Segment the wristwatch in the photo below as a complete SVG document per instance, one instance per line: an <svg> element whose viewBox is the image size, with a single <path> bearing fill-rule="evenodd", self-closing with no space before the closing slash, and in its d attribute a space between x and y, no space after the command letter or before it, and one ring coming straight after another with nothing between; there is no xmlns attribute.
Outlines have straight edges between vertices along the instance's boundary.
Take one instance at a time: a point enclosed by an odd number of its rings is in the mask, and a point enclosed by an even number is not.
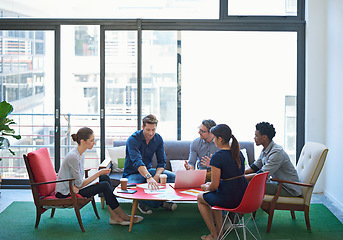
<svg viewBox="0 0 343 240"><path fill-rule="evenodd" d="M149 172L146 176L146 179L148 179L152 177L152 176Z"/></svg>

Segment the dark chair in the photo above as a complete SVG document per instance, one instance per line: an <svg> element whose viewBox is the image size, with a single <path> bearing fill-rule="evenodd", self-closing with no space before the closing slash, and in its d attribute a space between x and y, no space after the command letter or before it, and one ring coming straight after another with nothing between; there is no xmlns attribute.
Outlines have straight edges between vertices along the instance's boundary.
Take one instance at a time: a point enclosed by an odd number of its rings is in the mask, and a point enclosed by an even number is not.
<svg viewBox="0 0 343 240"><path fill-rule="evenodd" d="M241 202L239 206L233 209L219 207L217 206L212 207L213 210L222 210L227 211L218 239L223 231L223 227L228 220L230 223L230 227L225 231L220 239L224 239L232 230L234 230L238 239L240 239L236 228L243 228L243 234L245 240L246 238L246 230L248 230L251 235L256 239L256 238L252 233L247 226L248 223L251 219L254 223L259 239L261 239L258 229L253 216L253 213L260 208L265 194L266 183L269 172L265 172L256 175L252 178L248 185ZM232 223L229 215L229 211L235 213L235 219L239 219L238 223ZM249 214L249 218L245 221L244 217L245 214Z"/></svg>
<svg viewBox="0 0 343 240"><path fill-rule="evenodd" d="M51 208L51 216L53 218L56 208L74 208L81 230L85 232L82 222L80 213L80 209L90 202L92 202L93 207L96 217L100 220L95 203L94 197L86 198L82 197L82 196L71 191L71 197L62 199L55 197L55 186L57 182L69 181L69 188L72 189L72 181L76 179L57 180L57 176L51 161L47 148L41 148L25 155L23 155L28 174L34 201L36 208L36 221L35 228L39 228L38 227L42 213Z"/></svg>

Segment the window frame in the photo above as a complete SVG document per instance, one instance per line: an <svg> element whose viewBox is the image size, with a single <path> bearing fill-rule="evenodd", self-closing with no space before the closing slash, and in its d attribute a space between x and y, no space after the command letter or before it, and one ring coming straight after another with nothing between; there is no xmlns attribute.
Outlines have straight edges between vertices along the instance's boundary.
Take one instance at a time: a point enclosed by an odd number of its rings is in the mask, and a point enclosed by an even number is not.
<svg viewBox="0 0 343 240"><path fill-rule="evenodd" d="M297 16L228 16L228 0L220 0L219 19L215 20L211 20L205 19L201 20L173 19L101 19L32 19L28 18L16 19L9 19L3 18L0 22L0 30L52 30L55 34L55 61L54 72L55 100L55 150L55 168L59 170L60 164L60 139L61 135L60 128L60 99L61 43L61 25L100 25L100 47L99 52L100 56L100 123L101 161L105 160L105 31L112 30L132 30L137 31L137 41L138 45L137 60L137 95L138 99L137 106L137 129L141 129L142 107L142 30L179 31L185 30L190 31L286 31L297 32L297 97L296 104L297 108L296 133L296 159L298 159L305 140L305 0L297 0ZM2 185L5 188L19 188L18 186L26 185L28 188L28 180L23 180L5 179ZM179 108L177 111L177 122L178 140L181 140L181 112Z"/></svg>

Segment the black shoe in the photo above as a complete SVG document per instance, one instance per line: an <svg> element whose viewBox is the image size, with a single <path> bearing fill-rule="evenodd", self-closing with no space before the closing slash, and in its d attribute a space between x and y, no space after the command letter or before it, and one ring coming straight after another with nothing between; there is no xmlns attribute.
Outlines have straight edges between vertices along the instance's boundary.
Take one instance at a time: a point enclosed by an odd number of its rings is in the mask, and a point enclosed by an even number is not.
<svg viewBox="0 0 343 240"><path fill-rule="evenodd" d="M148 207L144 205L139 203L138 206L138 208L142 214L146 214L148 215L152 214L152 210L148 208Z"/></svg>
<svg viewBox="0 0 343 240"><path fill-rule="evenodd" d="M161 206L166 209L171 211L175 211L177 208L177 204L173 203L174 202L170 202L164 201L166 202L162 202Z"/></svg>

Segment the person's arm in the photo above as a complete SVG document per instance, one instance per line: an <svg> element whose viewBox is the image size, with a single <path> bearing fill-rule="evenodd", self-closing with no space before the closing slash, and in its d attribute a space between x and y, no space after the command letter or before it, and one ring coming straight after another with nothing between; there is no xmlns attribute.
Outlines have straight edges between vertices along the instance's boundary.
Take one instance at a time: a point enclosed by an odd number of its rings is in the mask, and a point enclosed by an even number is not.
<svg viewBox="0 0 343 240"><path fill-rule="evenodd" d="M211 166L211 182L208 184L203 184L201 187L203 191L216 191L218 189L220 181L221 169L213 166Z"/></svg>
<svg viewBox="0 0 343 240"><path fill-rule="evenodd" d="M193 166L189 164L187 160L185 160L184 166L186 170L194 170L194 167Z"/></svg>
<svg viewBox="0 0 343 240"><path fill-rule="evenodd" d="M156 154L157 165L156 168L157 169L161 168L159 171L160 172L162 168L162 171L163 173L165 166L166 168L166 155L164 151L164 145L162 137L158 135L157 142L158 145L155 152ZM157 170L156 172L156 176L158 174ZM158 176L159 178L159 175Z"/></svg>
<svg viewBox="0 0 343 240"><path fill-rule="evenodd" d="M111 169L109 168L103 168L105 169L101 169L91 176L83 180L83 182L80 188L82 188L86 186L102 175L106 175L110 173L111 171Z"/></svg>
<svg viewBox="0 0 343 240"><path fill-rule="evenodd" d="M186 161L184 165L186 169L187 170L194 170L195 168L196 163L197 159L197 155L198 155L196 150L195 147L195 141L192 141L191 145L190 146L190 152L187 164Z"/></svg>
<svg viewBox="0 0 343 240"><path fill-rule="evenodd" d="M141 144L138 139L134 138L135 137L130 137L127 141L127 148L130 160L132 161L132 165L137 169L141 166L145 166L140 150Z"/></svg>
<svg viewBox="0 0 343 240"><path fill-rule="evenodd" d="M201 159L201 164L208 167L210 166L210 162L212 155L212 153L210 156L206 156Z"/></svg>
<svg viewBox="0 0 343 240"><path fill-rule="evenodd" d="M256 172L260 170L255 164L254 162L253 164L248 167L245 170L245 174L244 172L246 180L249 181L256 175Z"/></svg>
<svg viewBox="0 0 343 240"><path fill-rule="evenodd" d="M280 151L275 150L275 151L272 150L268 155L268 161L266 161L266 164L262 166L262 167L257 173L270 171L269 172L269 175L273 176L275 172L279 169L281 164L282 164L283 159L282 152Z"/></svg>
<svg viewBox="0 0 343 240"><path fill-rule="evenodd" d="M160 136L159 138L159 142L158 146L156 150L156 158L157 160L156 173L154 177L155 181L158 182L160 174L162 174L165 168L166 162L166 157L164 149L164 143L162 138Z"/></svg>
<svg viewBox="0 0 343 240"><path fill-rule="evenodd" d="M146 176L149 174L150 175L149 171L147 170L146 166L140 166L138 169L139 173L144 177L145 177L147 182L150 189L157 190L159 189L157 181L151 176L152 177L146 178Z"/></svg>

